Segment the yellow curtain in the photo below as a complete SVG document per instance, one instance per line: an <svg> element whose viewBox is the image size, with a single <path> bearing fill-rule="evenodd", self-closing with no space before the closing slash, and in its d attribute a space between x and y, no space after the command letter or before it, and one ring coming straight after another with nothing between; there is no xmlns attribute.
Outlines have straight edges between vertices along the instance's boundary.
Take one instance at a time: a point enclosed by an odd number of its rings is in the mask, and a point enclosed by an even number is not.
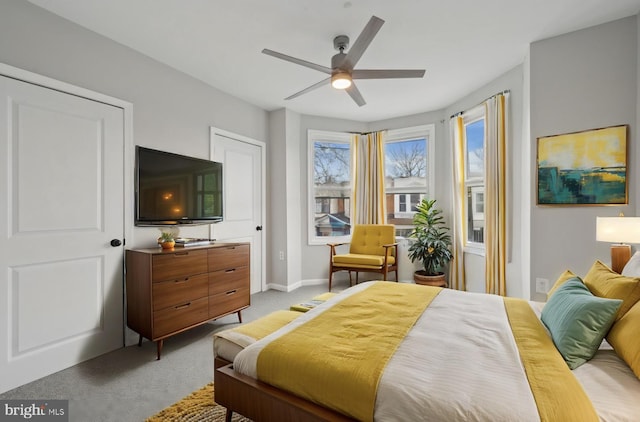
<svg viewBox="0 0 640 422"><path fill-rule="evenodd" d="M384 152L383 131L364 134L354 135L352 139L352 166L354 173L352 192L352 224L386 224L385 189Z"/></svg>
<svg viewBox="0 0 640 422"><path fill-rule="evenodd" d="M450 129L453 158L453 206L454 214L452 234L452 247L453 259L450 264L449 285L451 288L459 290L466 290L464 258L464 245L466 229L466 222L464 210L465 199L464 182L464 151L463 136L464 130L463 119L461 116L451 117L450 124Z"/></svg>
<svg viewBox="0 0 640 422"><path fill-rule="evenodd" d="M507 158L508 110L508 93L496 95L485 102L485 235L485 257L486 263L485 274L486 292L506 296L506 281L507 241L506 233L507 225L506 205L507 185L507 169L506 162Z"/></svg>

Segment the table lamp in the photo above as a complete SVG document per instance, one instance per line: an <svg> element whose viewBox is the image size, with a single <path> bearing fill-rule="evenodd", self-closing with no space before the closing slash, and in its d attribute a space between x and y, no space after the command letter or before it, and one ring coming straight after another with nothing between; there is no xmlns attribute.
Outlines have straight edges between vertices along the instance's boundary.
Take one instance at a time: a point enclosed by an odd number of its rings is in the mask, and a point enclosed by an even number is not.
<svg viewBox="0 0 640 422"><path fill-rule="evenodd" d="M611 245L611 269L617 272L621 273L625 265L631 257L631 246L627 243L640 243L640 217L628 217L620 216L618 217L597 217L596 224L596 240L606 242L615 243Z"/></svg>

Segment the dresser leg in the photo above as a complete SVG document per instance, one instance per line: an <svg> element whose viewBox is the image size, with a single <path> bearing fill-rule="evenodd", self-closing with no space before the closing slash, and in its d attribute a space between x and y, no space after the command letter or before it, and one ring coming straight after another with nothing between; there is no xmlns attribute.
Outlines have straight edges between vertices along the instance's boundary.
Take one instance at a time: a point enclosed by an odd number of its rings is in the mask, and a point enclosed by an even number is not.
<svg viewBox="0 0 640 422"><path fill-rule="evenodd" d="M139 336L138 347L141 347L143 339L143 336L140 334Z"/></svg>
<svg viewBox="0 0 640 422"><path fill-rule="evenodd" d="M163 340L159 340L156 342L157 346L157 360L160 360L161 358L161 354L163 346Z"/></svg>
<svg viewBox="0 0 640 422"><path fill-rule="evenodd" d="M242 320L241 311L238 311L237 314L238 314L239 322L242 323Z"/></svg>

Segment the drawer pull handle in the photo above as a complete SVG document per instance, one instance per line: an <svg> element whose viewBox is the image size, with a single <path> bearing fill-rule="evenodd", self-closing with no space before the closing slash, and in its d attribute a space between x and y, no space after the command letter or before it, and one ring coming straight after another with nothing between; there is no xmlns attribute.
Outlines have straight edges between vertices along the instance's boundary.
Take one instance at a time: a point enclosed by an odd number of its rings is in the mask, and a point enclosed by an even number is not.
<svg viewBox="0 0 640 422"><path fill-rule="evenodd" d="M226 270L224 271L227 273L235 272L237 270L235 268Z"/></svg>
<svg viewBox="0 0 640 422"><path fill-rule="evenodd" d="M238 291L236 290L232 290L225 293L228 295L231 295L236 293Z"/></svg>
<svg viewBox="0 0 640 422"><path fill-rule="evenodd" d="M192 304L191 303L190 301L189 303L187 303L183 305L175 306L174 309L179 310L179 309L183 309L188 307Z"/></svg>
<svg viewBox="0 0 640 422"><path fill-rule="evenodd" d="M178 256L185 256L189 255L189 252L177 252L173 255Z"/></svg>

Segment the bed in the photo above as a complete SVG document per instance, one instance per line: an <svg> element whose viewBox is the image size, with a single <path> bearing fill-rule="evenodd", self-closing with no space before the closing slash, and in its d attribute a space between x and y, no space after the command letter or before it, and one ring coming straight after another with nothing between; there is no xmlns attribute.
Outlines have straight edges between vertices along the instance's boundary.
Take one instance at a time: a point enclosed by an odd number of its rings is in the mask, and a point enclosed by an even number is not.
<svg viewBox="0 0 640 422"><path fill-rule="evenodd" d="M277 331L247 346L235 356L232 364L224 365L218 360L215 378L215 401L228 409L228 421L234 411L255 420L293 421L304 420L371 420L381 421L434 420L504 421L571 420L635 421L640 413L640 381L631 368L606 341L601 341L593 357L572 371L554 345L551 334L540 321L544 304L426 286L380 282L367 282L350 288L289 323ZM362 314L365 321L373 319L372 314L382 314L383 326L373 324L375 335L356 330L355 339L349 334L359 324L357 315ZM341 343L355 343L361 350L363 344L383 344L382 351L353 351ZM426 307L410 311L404 302L418 296L417 302L427 302ZM321 328L329 337L311 334L314 324L328 324L335 328ZM406 331L401 324L388 324L388 317L398 322L413 312L415 320L409 315ZM640 316L640 307L626 302L625 312ZM397 308L393 313L389 309L379 310L376 304L390 302ZM387 342L396 330L403 332L397 344ZM371 353L374 361L367 364L359 362ZM620 322L623 315L616 314L612 324ZM319 367L311 368L310 362L319 362ZM364 337L365 343L358 343L358 337ZM386 358L385 349L392 349Z"/></svg>

